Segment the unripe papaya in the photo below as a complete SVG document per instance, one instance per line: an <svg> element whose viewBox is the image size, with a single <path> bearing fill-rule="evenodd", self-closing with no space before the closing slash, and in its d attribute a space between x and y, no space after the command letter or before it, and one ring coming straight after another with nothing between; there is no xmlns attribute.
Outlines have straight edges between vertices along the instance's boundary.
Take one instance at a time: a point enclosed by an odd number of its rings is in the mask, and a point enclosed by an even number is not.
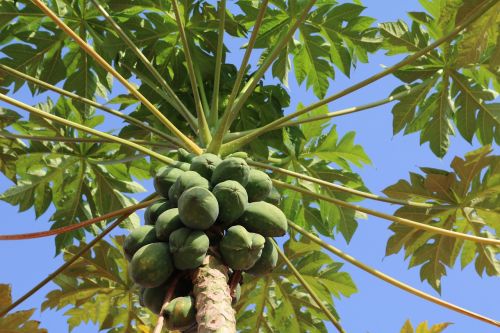
<svg viewBox="0 0 500 333"><path fill-rule="evenodd" d="M181 196L178 203L179 214L182 221L186 226L192 229L205 230L211 227L215 222L219 213L219 209L217 200L213 194L208 189L201 187L192 187L185 191Z"/></svg>
<svg viewBox="0 0 500 333"><path fill-rule="evenodd" d="M143 287L148 288L153 288L159 286L167 281L174 270L172 259L169 250L169 244L162 242L155 242L141 247L133 256L130 265L130 274L134 282Z"/></svg>
<svg viewBox="0 0 500 333"><path fill-rule="evenodd" d="M167 282L158 287L152 288L141 288L140 300L141 306L145 306L151 311L156 314L160 314L161 309L164 303L165 297L169 289L172 285L173 281L173 275ZM191 280L187 278L181 278L177 280L177 281L173 295L176 297L187 296L191 291L193 287Z"/></svg>
<svg viewBox="0 0 500 333"><path fill-rule="evenodd" d="M163 241L168 242L171 233L176 230L184 226L179 216L178 209L176 208L172 208L160 214L157 220L155 225L156 235L157 239Z"/></svg>
<svg viewBox="0 0 500 333"><path fill-rule="evenodd" d="M190 169L190 164L185 162L177 162L175 165L175 167L183 171L189 171Z"/></svg>
<svg viewBox="0 0 500 333"><path fill-rule="evenodd" d="M192 230L188 228L181 228L171 233L169 240L169 246L173 259L175 267L180 270L194 269L200 266L203 262L209 247L209 238L204 232L197 230Z"/></svg>
<svg viewBox="0 0 500 333"><path fill-rule="evenodd" d="M220 243L220 249L223 260L232 270L245 270L249 269L254 265L261 255L265 242L265 238L258 234L249 232L243 227L243 226L237 225L229 228Z"/></svg>
<svg viewBox="0 0 500 333"><path fill-rule="evenodd" d="M196 323L196 313L195 302L194 298L190 296L184 297L178 297L173 299L164 309L162 314L165 319L165 325L167 329L172 331L175 330L182 331L189 328L191 326Z"/></svg>
<svg viewBox="0 0 500 333"><path fill-rule="evenodd" d="M238 219L237 223L243 226L249 231L258 233L265 237L277 237L285 235L288 228L287 219L283 212L278 207L263 201L255 202L251 203L250 202L242 216Z"/></svg>
<svg viewBox="0 0 500 333"><path fill-rule="evenodd" d="M265 201L278 207L281 202L281 195L279 191L274 187L273 186L269 194L264 200Z"/></svg>
<svg viewBox="0 0 500 333"><path fill-rule="evenodd" d="M208 180L204 178L195 171L186 171L179 177L171 188L169 192L169 198L173 203L177 204L178 201L183 192L190 188L195 187L195 186L204 188L209 189L209 184Z"/></svg>
<svg viewBox="0 0 500 333"><path fill-rule="evenodd" d="M154 179L154 187L157 193L161 194L164 198L168 198L168 192L170 188L175 182L180 175L185 172L178 168L172 167L162 167L157 173Z"/></svg>
<svg viewBox="0 0 500 333"><path fill-rule="evenodd" d="M235 157L239 158L246 159L249 157L248 153L243 151L238 151L240 152L235 152L228 155L223 158L227 159L225 158Z"/></svg>
<svg viewBox="0 0 500 333"><path fill-rule="evenodd" d="M243 186L247 185L250 169L245 160L240 158L234 157L229 158L225 159L217 166L213 172L211 182L213 186L224 181L229 180L233 180L238 182Z"/></svg>
<svg viewBox="0 0 500 333"><path fill-rule="evenodd" d="M261 255L259 259L252 268L251 268L245 272L255 275L263 275L271 272L276 267L278 259L278 254L277 250L273 244L272 238L266 238L264 247Z"/></svg>
<svg viewBox="0 0 500 333"><path fill-rule="evenodd" d="M155 231L155 227L148 225L144 225L146 226L141 226L132 230L129 235L125 239L123 245L124 253L126 258L130 261L135 253L142 247L148 244L153 243L158 241Z"/></svg>
<svg viewBox="0 0 500 333"><path fill-rule="evenodd" d="M245 188L247 192L249 202L253 202L260 201L264 200L270 193L273 187L271 179L266 173L259 170L254 169L250 169L249 175L248 182Z"/></svg>
<svg viewBox="0 0 500 333"><path fill-rule="evenodd" d="M154 225L159 215L165 211L171 208L172 206L171 202L165 199L161 199L155 202L146 209L144 215L145 224L148 225Z"/></svg>
<svg viewBox="0 0 500 333"><path fill-rule="evenodd" d="M212 191L217 200L219 208L219 214L218 218L224 227L229 226L241 216L245 210L248 204L248 197L245 188L238 182L231 180L227 180L216 185Z"/></svg>
<svg viewBox="0 0 500 333"><path fill-rule="evenodd" d="M178 151L178 157L179 161L184 162L191 163L192 159L198 155L191 153L186 150L182 148L179 148Z"/></svg>
<svg viewBox="0 0 500 333"><path fill-rule="evenodd" d="M221 161L221 159L216 155L209 153L204 154L200 155L193 158L190 166L190 170L193 171L198 172L200 175L208 180L211 180L212 174L214 170Z"/></svg>

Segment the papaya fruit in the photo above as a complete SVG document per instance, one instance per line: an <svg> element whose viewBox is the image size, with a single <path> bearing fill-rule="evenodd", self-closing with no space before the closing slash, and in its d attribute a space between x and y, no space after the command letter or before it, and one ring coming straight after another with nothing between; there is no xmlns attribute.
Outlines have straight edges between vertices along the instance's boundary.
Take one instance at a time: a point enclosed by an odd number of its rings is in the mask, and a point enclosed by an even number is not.
<svg viewBox="0 0 500 333"><path fill-rule="evenodd" d="M260 275L264 275L271 272L276 267L278 259L278 254L277 250L274 245L271 238L267 237L265 241L264 247L261 255L253 267L246 271L248 273L259 276Z"/></svg>
<svg viewBox="0 0 500 333"><path fill-rule="evenodd" d="M145 288L143 294L143 300L144 306L148 308L151 311L156 314L160 314L166 294L169 286L168 283L166 283L154 288Z"/></svg>
<svg viewBox="0 0 500 333"><path fill-rule="evenodd" d="M231 157L225 159L217 166L213 172L211 180L212 185L215 185L224 181L229 180L233 180L238 182L243 186L247 185L250 169L245 160L240 158L235 157Z"/></svg>
<svg viewBox="0 0 500 333"><path fill-rule="evenodd" d="M165 325L167 329L171 331L175 330L182 331L187 329L196 323L196 314L195 301L193 297L189 296L179 297L173 299L164 309L162 313L165 320Z"/></svg>
<svg viewBox="0 0 500 333"><path fill-rule="evenodd" d="M227 159L225 158L235 157L245 159L249 158L249 157L248 153L243 151L238 151L240 152L235 152L228 155L223 158Z"/></svg>
<svg viewBox="0 0 500 333"><path fill-rule="evenodd" d="M209 247L209 237L202 231L196 230L192 230L188 228L181 228L171 233L169 240L169 246L172 257L173 257L174 265L177 269L182 270L194 269L200 266L203 262Z"/></svg>
<svg viewBox="0 0 500 333"><path fill-rule="evenodd" d="M165 199L161 199L155 202L146 209L144 215L145 224L148 225L154 225L159 215L165 211L171 208L172 206L171 202Z"/></svg>
<svg viewBox="0 0 500 333"><path fill-rule="evenodd" d="M245 188L247 192L249 202L253 202L260 201L264 200L270 193L273 187L271 179L266 173L259 170L254 169L250 169L248 180L248 182Z"/></svg>
<svg viewBox="0 0 500 333"><path fill-rule="evenodd" d="M265 238L258 234L249 232L242 225L237 225L229 228L226 232L220 243L220 252L225 263L233 270L248 270L253 266L260 257L265 243Z"/></svg>
<svg viewBox="0 0 500 333"><path fill-rule="evenodd" d="M177 162L175 165L175 167L183 171L189 171L190 169L190 163L182 162Z"/></svg>
<svg viewBox="0 0 500 333"><path fill-rule="evenodd" d="M169 194L169 200L176 204L183 192L190 188L197 186L204 188L209 189L209 184L208 180L204 178L195 171L186 171L178 178L174 184L170 189Z"/></svg>
<svg viewBox="0 0 500 333"><path fill-rule="evenodd" d="M168 198L168 192L170 188L175 182L180 175L185 172L178 168L172 167L164 167L159 170L154 178L154 187L157 193L161 195L165 198Z"/></svg>
<svg viewBox="0 0 500 333"><path fill-rule="evenodd" d="M248 197L245 188L238 182L231 180L227 180L216 185L211 191L217 200L219 208L219 214L218 219L225 228L230 225L242 215L248 204Z"/></svg>
<svg viewBox="0 0 500 333"><path fill-rule="evenodd" d="M155 242L141 247L133 256L130 265L130 275L134 282L143 287L148 288L152 288L157 287L166 282L174 271L174 268L171 256L169 250L169 244L162 242Z"/></svg>
<svg viewBox="0 0 500 333"><path fill-rule="evenodd" d="M146 226L141 226L132 230L129 235L125 238L123 245L124 253L127 260L130 261L135 253L142 247L148 244L153 243L158 241L155 230L154 226L148 225L144 225Z"/></svg>
<svg viewBox="0 0 500 333"><path fill-rule="evenodd" d="M157 220L155 225L156 237L159 240L168 242L171 233L176 230L184 226L179 216L178 209L176 208L172 208L160 214Z"/></svg>
<svg viewBox="0 0 500 333"><path fill-rule="evenodd" d="M179 215L184 225L192 229L205 230L211 227L215 222L219 213L219 209L217 200L213 194L206 188L195 186L185 191L180 197L178 203Z"/></svg>
<svg viewBox="0 0 500 333"><path fill-rule="evenodd" d="M281 202L281 195L279 191L274 187L273 186L270 192L266 198L263 200L265 201L278 207Z"/></svg>
<svg viewBox="0 0 500 333"><path fill-rule="evenodd" d="M178 152L178 157L179 161L189 163L191 163L192 159L198 155L189 152L183 148L179 148L177 152Z"/></svg>
<svg viewBox="0 0 500 333"><path fill-rule="evenodd" d="M249 203L249 204L242 216L238 219L236 223L241 225L251 232L255 232L265 237L277 237L285 235L288 227L287 219L283 212L278 207L263 201Z"/></svg>
<svg viewBox="0 0 500 333"><path fill-rule="evenodd" d="M153 288L141 288L140 297L140 302L141 306L145 306L155 314L160 314L161 309L164 303L165 297L168 291L171 286L173 277L171 277L167 282L157 287ZM191 280L188 278L180 278L177 282L173 295L176 297L187 296L191 291L193 287Z"/></svg>
<svg viewBox="0 0 500 333"><path fill-rule="evenodd" d="M209 153L205 153L200 155L193 158L190 166L190 170L197 172L203 177L210 181L213 171L222 160L216 155Z"/></svg>

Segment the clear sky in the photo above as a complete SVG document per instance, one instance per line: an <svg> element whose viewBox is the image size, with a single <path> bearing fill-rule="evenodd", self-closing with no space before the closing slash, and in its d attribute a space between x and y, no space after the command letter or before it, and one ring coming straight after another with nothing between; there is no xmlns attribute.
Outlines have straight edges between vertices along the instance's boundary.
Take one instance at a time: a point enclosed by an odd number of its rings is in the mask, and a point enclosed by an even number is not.
<svg viewBox="0 0 500 333"><path fill-rule="evenodd" d="M348 299L335 300L336 307L341 316L341 322L348 333L398 333L405 320L410 319L414 324L426 320L433 324L440 322L454 322L445 332L451 333L498 333L493 327L434 305L389 285L346 263L343 269L349 272L357 285L359 292ZM362 175L368 187L375 193L402 178L407 178L409 171L418 171L419 165L447 169L454 155L462 155L475 148L459 137L453 140L448 154L441 160L432 154L427 145L419 146L419 135L392 136L391 104L370 110L333 119L341 135L355 129L357 143L362 145L374 163L356 171ZM0 283L11 283L13 287L13 297L17 298L59 266L63 259L54 256L54 246L52 237L34 240L11 242L0 242ZM366 220L360 220L358 230L349 245L340 237L331 243L360 260L413 286L437 296L433 289L425 283L420 282L419 268L407 269L408 264L401 255L384 258L386 242L391 233L387 229L389 222L371 217ZM471 266L462 271L458 268L449 271L448 276L443 279L442 297L446 300L493 318L500 319L500 308L498 304L500 285L498 279L485 277L480 279ZM28 232L49 229L48 218L50 212L34 222L34 211L17 213L17 208L0 201L0 234ZM405 12L422 10L417 0L364 0L367 9L365 15L377 18L379 22L390 21L406 17ZM331 111L361 104L386 97L399 83L396 79L389 77L329 105ZM398 57L385 57L383 51L371 56L369 65L359 65L349 80L338 72L336 81L332 83L328 94L340 90L381 70L383 65L388 66L397 62ZM50 332L67 332L65 310L38 312L33 316ZM298 102L308 104L316 100L312 93L297 85L291 77L292 111ZM22 305L22 309L38 307L48 292L54 288L54 284L49 284ZM361 205L393 213L395 208L387 204L365 201ZM77 328L72 332L79 333L98 332L96 327L89 325ZM27 103L33 103L33 98L24 91L15 96ZM1 175L0 180L1 193L10 186L10 182ZM118 128L121 124L110 117L105 120L113 128ZM149 190L153 189L149 180L143 184ZM235 57L238 64L241 58Z"/></svg>

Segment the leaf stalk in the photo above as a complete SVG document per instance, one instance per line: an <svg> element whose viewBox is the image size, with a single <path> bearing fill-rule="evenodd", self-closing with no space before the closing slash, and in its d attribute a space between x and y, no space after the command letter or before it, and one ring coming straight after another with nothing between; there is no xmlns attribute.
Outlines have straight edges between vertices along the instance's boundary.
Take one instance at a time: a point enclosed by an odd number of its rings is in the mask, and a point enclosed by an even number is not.
<svg viewBox="0 0 500 333"><path fill-rule="evenodd" d="M316 293L302 275L288 258L285 254L273 239L272 240L273 246L275 247L279 255L302 285L314 300L318 306L328 318L340 333L345 333L345 331L342 327L337 319L328 309L323 303Z"/></svg>
<svg viewBox="0 0 500 333"><path fill-rule="evenodd" d="M432 233L454 238L472 241L476 243L500 246L500 240L475 236L436 227L404 218L398 217L380 212L367 208L330 197L307 190L303 188L282 182L278 180L273 180L273 184L282 188L286 188L299 193L316 198L320 200L330 202L339 206L351 209L394 222L418 229L427 231Z"/></svg>
<svg viewBox="0 0 500 333"><path fill-rule="evenodd" d="M48 16L67 34L88 54L100 65L108 72L111 74L121 83L147 108L176 136L193 152L200 155L202 152L201 148L194 142L185 135L167 118L143 95L130 83L109 64L88 44L68 26L48 7L40 0L32 0L32 2L44 12Z"/></svg>
<svg viewBox="0 0 500 333"><path fill-rule="evenodd" d="M325 242L315 235L289 220L288 223L289 227L298 232L320 246L346 261L368 273L386 282L403 290L433 303L464 315L484 322L495 326L500 327L500 322L468 310L428 294L412 287L361 262L331 245Z"/></svg>

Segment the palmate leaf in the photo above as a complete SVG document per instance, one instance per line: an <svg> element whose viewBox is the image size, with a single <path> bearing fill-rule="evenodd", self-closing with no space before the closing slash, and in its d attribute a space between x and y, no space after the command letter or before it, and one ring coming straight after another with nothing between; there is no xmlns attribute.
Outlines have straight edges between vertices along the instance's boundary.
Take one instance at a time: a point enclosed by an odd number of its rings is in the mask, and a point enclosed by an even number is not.
<svg viewBox="0 0 500 333"><path fill-rule="evenodd" d="M52 223L51 228L62 227L132 205L135 201L124 194L144 191L142 186L132 181L125 165L100 165L102 161L118 159L125 155L118 145L110 143L89 143L34 141L26 141L26 145L15 139L2 139L4 173L8 176L15 172L16 184L0 195L0 199L19 207L20 212L33 208L37 218L44 214L51 206L55 209L49 219ZM27 120L21 119L9 123L4 116L3 123L8 123L20 134L36 136L80 137L77 131L37 117L31 117ZM96 116L83 118L71 102L60 98L55 105L51 100L37 106L46 111L82 123L90 127L98 126L103 120L102 116ZM97 225L82 230L78 230L56 236L56 253L60 252L64 247L73 244L74 239L83 239L86 230L95 234L101 230ZM122 226L131 227L138 224L138 216L132 215Z"/></svg>
<svg viewBox="0 0 500 333"><path fill-rule="evenodd" d="M48 293L42 306L42 310L51 309L62 309L68 306L72 306L64 313L68 318L68 330L70 331L81 324L90 322L98 325L100 330L110 333L143 332L149 332L150 318L152 314L139 306L137 288L128 275L128 263L122 253L121 249L124 239L123 235L112 239L111 243L102 240L93 247L92 251L86 253L54 280L58 288ZM65 261L81 249L86 244L82 243L78 246L72 246L66 249L64 255Z"/></svg>
<svg viewBox="0 0 500 333"><path fill-rule="evenodd" d="M334 125L326 132L325 128L327 120L323 121L301 124L299 132L293 132L283 140L288 151L288 157L279 156L286 162L281 167L296 172L363 191L368 191L359 175L351 171L351 163L360 166L371 162L361 146L354 143L354 132L350 132L340 139ZM336 232L340 232L347 241L351 239L358 225L356 219L366 217L350 209L336 206L286 189L283 193L283 202L281 208L291 220L309 230L315 229L323 235L333 237ZM296 184L316 193L347 201L359 201L359 197L325 188L316 184L301 180L297 180L293 177L282 177L283 181ZM317 115L326 111L326 107L317 110L310 115ZM279 179L281 174L277 173L272 176ZM301 119L308 117L302 116Z"/></svg>
<svg viewBox="0 0 500 333"><path fill-rule="evenodd" d="M401 333L440 333L444 331L451 323L442 323L434 325L433 326L429 328L427 323L429 322L425 321L419 324L415 331L410 321L408 319L403 326L400 332Z"/></svg>
<svg viewBox="0 0 500 333"><path fill-rule="evenodd" d="M242 288L242 297L236 306L238 327L243 332L280 332L285 329L295 332L328 332L323 321L327 319L315 302L299 283L289 269L280 261L277 268L271 273L263 277L254 277L246 274ZM315 292L330 310L335 313L332 298L348 297L357 291L353 282L348 274L340 271L342 265L333 261L330 257L322 252L319 246L306 240L289 240L284 247L287 255Z"/></svg>
<svg viewBox="0 0 500 333"><path fill-rule="evenodd" d="M326 92L335 76L334 66L341 70L345 75L349 76L351 68L359 61L366 62L368 53L374 52L378 49L380 41L375 37L376 31L372 26L374 19L360 15L365 8L357 4L337 4L336 1L327 0L318 2L299 29L298 39L288 44L287 48L280 54L273 66L272 74L284 83L288 83L289 57L293 57L294 69L296 78L299 83L306 82L306 87L311 88L316 96L320 98L324 97ZM297 18L301 15L301 11L305 6L305 2L295 1L276 3L276 7L268 8L258 35L255 47L264 49L263 56L267 55L280 36L284 35L293 23L291 18ZM249 29L253 26L257 13L257 3L250 0L237 1L244 14L237 16L238 21L243 23Z"/></svg>
<svg viewBox="0 0 500 333"><path fill-rule="evenodd" d="M30 320L30 317L34 314L35 308L30 310L24 310L15 312L7 315L0 318L0 332L11 333L47 333L47 330L39 327L40 323L34 320ZM10 285L4 284L0 284L0 310L12 304L11 289Z"/></svg>
<svg viewBox="0 0 500 333"><path fill-rule="evenodd" d="M489 155L491 148L487 146L465 155L465 159L455 157L451 164L453 172L430 168L421 168L425 175L410 173L410 181L401 180L385 189L384 193L392 197L434 203L448 207L444 209L423 209L415 207L402 207L396 211L395 215L439 227L464 233L470 233L484 237L495 237L489 233L491 229L497 234L500 229L499 192L499 157ZM406 258L410 257L410 267L421 265L420 274L422 280L427 280L437 291L441 291L441 279L446 273L447 267L453 267L460 256L462 269L474 260L477 273L495 276L500 274L500 264L497 259L498 249L494 247L431 234L423 231L392 223L390 228L394 233L387 242L386 255L394 254L404 249Z"/></svg>
<svg viewBox="0 0 500 333"><path fill-rule="evenodd" d="M445 155L449 146L449 137L455 134L455 128L470 143L475 135L483 145L500 141L500 119L496 105L488 102L495 99L497 94L489 89L493 75L488 65L493 56L498 33L498 25L491 23L498 19L498 5L492 8L467 30L458 36L456 41L450 41L419 59L415 62L396 71L394 75L415 89L412 93L400 99L393 109L393 132L397 133L404 130L404 134L420 132L421 143L429 142L430 148L439 158ZM458 24L468 12L482 3L481 1L458 1L426 2L422 3L429 13L411 12L410 16L413 20L410 28L403 20L379 24L383 48L387 50L387 55L404 54L411 54L422 49L437 39L444 36ZM490 73L486 75L478 75L476 70L468 70L472 63L477 69L480 65L481 73ZM404 85L394 91L406 89ZM489 22L490 26L481 30Z"/></svg>

